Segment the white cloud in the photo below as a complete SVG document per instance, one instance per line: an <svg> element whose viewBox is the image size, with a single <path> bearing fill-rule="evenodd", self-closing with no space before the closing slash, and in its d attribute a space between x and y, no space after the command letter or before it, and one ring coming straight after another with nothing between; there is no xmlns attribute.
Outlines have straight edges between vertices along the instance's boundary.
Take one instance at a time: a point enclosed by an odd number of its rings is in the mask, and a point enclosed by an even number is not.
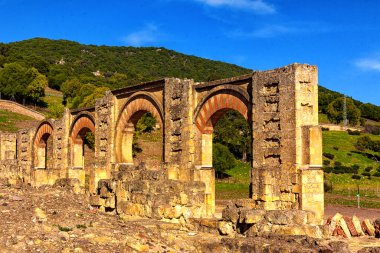
<svg viewBox="0 0 380 253"><path fill-rule="evenodd" d="M240 31L242 30L234 31L229 33L229 36L233 37L242 38L270 38L282 35L289 34L293 34L297 33L302 32L302 31L296 28L279 25L268 25L263 27L252 31Z"/></svg>
<svg viewBox="0 0 380 253"><path fill-rule="evenodd" d="M121 39L129 45L134 46L142 46L151 43L157 42L159 38L159 33L158 28L156 25L152 24L148 24L142 29L138 31L133 32Z"/></svg>
<svg viewBox="0 0 380 253"><path fill-rule="evenodd" d="M366 58L357 60L355 63L356 66L364 70L369 70L380 71L380 57L376 58Z"/></svg>
<svg viewBox="0 0 380 253"><path fill-rule="evenodd" d="M238 9L245 9L253 11L260 14L271 14L276 12L274 6L267 3L262 0L196 0L194 1L200 2L209 6L214 7L224 7L222 6Z"/></svg>
<svg viewBox="0 0 380 253"><path fill-rule="evenodd" d="M258 29L252 33L251 34L252 37L265 38L269 38L284 34L295 33L299 32L299 30L295 28L278 25L269 25L271 26L266 26L262 28Z"/></svg>

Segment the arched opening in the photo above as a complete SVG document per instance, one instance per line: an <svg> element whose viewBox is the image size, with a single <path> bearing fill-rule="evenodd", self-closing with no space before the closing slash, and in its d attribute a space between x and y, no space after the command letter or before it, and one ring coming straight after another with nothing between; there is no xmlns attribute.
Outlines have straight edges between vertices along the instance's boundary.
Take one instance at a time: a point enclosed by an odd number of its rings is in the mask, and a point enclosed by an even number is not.
<svg viewBox="0 0 380 253"><path fill-rule="evenodd" d="M35 168L44 169L52 168L53 164L53 158L52 160L53 154L53 139L49 133L45 133L41 138L38 145L36 149L37 150L35 159L36 163L34 164L36 164Z"/></svg>
<svg viewBox="0 0 380 253"><path fill-rule="evenodd" d="M125 164L136 165L142 162L146 163L147 167L155 168L164 161L163 152L163 131L162 108L156 100L144 94L129 99L124 107L119 117L116 132L116 159L119 164Z"/></svg>
<svg viewBox="0 0 380 253"><path fill-rule="evenodd" d="M138 165L144 163L147 169L160 169L162 165L163 159L163 137L163 130L150 112L145 112L141 117L136 124L134 133L133 138L132 150L133 154L133 159L134 165Z"/></svg>
<svg viewBox="0 0 380 253"><path fill-rule="evenodd" d="M82 186L88 191L90 190L90 176L95 173L93 172L95 163L95 135L94 137L95 129L95 125L92 116L85 114L81 114L75 119L71 129L71 168L69 171L69 178L78 178L81 182Z"/></svg>
<svg viewBox="0 0 380 253"><path fill-rule="evenodd" d="M198 180L203 181L206 186L206 201L207 215L212 215L215 211L215 169L213 165L213 152L214 154L214 162L217 161L219 166L224 163L229 163L231 160L247 158L251 144L250 136L252 136L251 129L248 123L248 100L242 95L237 92L231 91L219 91L210 95L201 103L201 107L197 108L195 122L199 131L198 135L199 137L198 148L196 149L199 165L198 176ZM237 150L233 150L234 156L230 149L237 144L233 142L245 142L250 144L243 149L239 156ZM247 189L247 198L249 195L249 170L246 181ZM227 127L226 125L230 124L232 119L237 124L243 124L243 127L233 124ZM243 141L244 134L249 139ZM226 159L227 154L233 155ZM225 171L233 168L224 168ZM217 175L222 175L222 171ZM214 141L218 144L213 145ZM250 163L247 168L250 169ZM234 139L228 140L233 137Z"/></svg>
<svg viewBox="0 0 380 253"><path fill-rule="evenodd" d="M94 144L94 137L93 133L90 128L84 127L78 133L73 142L73 167L82 168L86 170L86 171L90 169L89 168L93 167L95 160L95 152L93 142Z"/></svg>
<svg viewBox="0 0 380 253"><path fill-rule="evenodd" d="M36 133L34 143L34 168L37 169L52 169L54 165L53 164L53 139L52 135L53 133L53 129L51 125L47 122L43 122L39 127Z"/></svg>

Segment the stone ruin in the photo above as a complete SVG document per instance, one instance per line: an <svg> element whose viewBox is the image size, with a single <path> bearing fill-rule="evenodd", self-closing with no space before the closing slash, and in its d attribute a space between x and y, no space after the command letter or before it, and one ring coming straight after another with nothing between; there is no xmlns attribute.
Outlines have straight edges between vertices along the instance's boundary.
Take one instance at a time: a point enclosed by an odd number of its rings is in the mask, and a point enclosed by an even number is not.
<svg viewBox="0 0 380 253"><path fill-rule="evenodd" d="M318 124L318 83L316 66L294 64L269 71L256 71L248 75L208 82L195 82L190 79L167 78L107 92L104 97L96 101L95 107L66 110L62 118L55 120L43 120L36 129L23 129L14 134L0 133L0 178L11 184L23 183L38 187L44 185L71 185L75 191L87 193L93 206L122 215L132 215L199 226L199 218L212 218L215 213L215 173L212 163L212 141L213 127L226 110L236 110L245 117L251 129L253 157L250 182L250 198L230 205L223 212L223 221L215 223L219 230L228 235L231 228L246 233L260 233L263 229L258 217L276 225L272 232L287 231L284 226L304 226L298 233L316 235L323 234L323 230L318 230L323 221L324 207L321 130ZM148 170L142 166L134 166L132 151L133 134L138 121L145 112L151 112L162 130L162 162L160 168ZM94 163L89 163L84 156L84 138L89 131L95 135ZM284 220L278 224L278 218Z"/></svg>

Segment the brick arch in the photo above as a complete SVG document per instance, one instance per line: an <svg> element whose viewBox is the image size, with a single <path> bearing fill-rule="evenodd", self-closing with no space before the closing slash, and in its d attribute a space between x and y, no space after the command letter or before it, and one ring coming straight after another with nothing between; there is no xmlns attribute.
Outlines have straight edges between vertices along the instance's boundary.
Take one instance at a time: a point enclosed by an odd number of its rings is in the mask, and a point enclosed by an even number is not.
<svg viewBox="0 0 380 253"><path fill-rule="evenodd" d="M72 124L70 132L70 134L71 138L74 142L81 130L86 128L90 130L93 133L95 133L95 122L92 115L90 113L82 112L81 114L77 115Z"/></svg>
<svg viewBox="0 0 380 253"><path fill-rule="evenodd" d="M128 163L133 163L132 150L132 144L134 129L138 121L145 112L150 112L153 116L162 129L163 127L163 108L160 102L153 95L146 92L138 92L128 99L120 112L116 125L115 133L115 154L117 162Z"/></svg>
<svg viewBox="0 0 380 253"><path fill-rule="evenodd" d="M195 120L194 121L200 132L205 133L212 131L212 129L215 124L224 113L228 110L235 110L239 112L248 121L248 107L249 103L246 97L237 92L233 90L220 90L210 95L200 103L196 110Z"/></svg>
<svg viewBox="0 0 380 253"><path fill-rule="evenodd" d="M34 139L34 146L37 147L41 144L41 141L44 136L49 135L53 135L54 130L52 125L51 122L47 121L42 121L44 122L41 122L37 129Z"/></svg>
<svg viewBox="0 0 380 253"><path fill-rule="evenodd" d="M118 122L116 125L117 129L115 130L121 130L125 128L128 123L132 123L136 125L141 116L147 112L150 112L156 120L162 129L163 125L163 110L160 102L156 98L149 94L145 93L139 93L129 99L124 106L119 115Z"/></svg>

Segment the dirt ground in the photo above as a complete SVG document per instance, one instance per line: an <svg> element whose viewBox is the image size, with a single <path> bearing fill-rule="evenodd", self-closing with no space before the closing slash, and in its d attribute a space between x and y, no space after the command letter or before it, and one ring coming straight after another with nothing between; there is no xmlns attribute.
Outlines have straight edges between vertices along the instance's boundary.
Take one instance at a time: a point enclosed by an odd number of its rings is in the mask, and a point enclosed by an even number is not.
<svg viewBox="0 0 380 253"><path fill-rule="evenodd" d="M113 213L101 213L89 206L86 195L76 195L68 189L62 188L44 187L35 189L28 186L10 187L0 184L0 252L50 252L134 252L138 251L151 252L226 252L234 251L241 252L248 244L250 249L260 249L259 252L291 252L295 249L299 252L320 252L319 247L330 247L323 241L315 241L303 238L280 238L284 243L278 244L279 239L267 238L228 238L220 236L215 233L206 233L185 229L178 224L146 219L134 219L130 217L121 218ZM370 238L351 240L350 249L358 250L364 246L380 246L380 239ZM310 247L316 247L312 251Z"/></svg>

